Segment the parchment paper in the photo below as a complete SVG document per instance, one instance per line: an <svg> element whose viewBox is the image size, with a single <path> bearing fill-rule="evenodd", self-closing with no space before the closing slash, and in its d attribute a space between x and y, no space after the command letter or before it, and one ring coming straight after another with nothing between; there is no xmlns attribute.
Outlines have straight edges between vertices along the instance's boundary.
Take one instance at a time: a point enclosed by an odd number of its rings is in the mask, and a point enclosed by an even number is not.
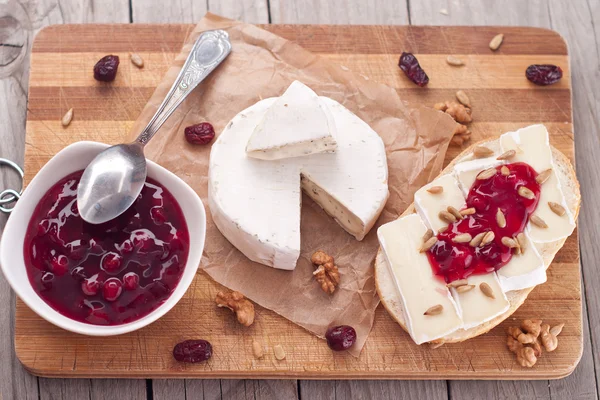
<svg viewBox="0 0 600 400"><path fill-rule="evenodd" d="M379 302L375 287L373 265L378 247L376 232L378 226L395 218L412 202L412 193L439 173L455 124L446 114L424 107L412 108L402 101L402 93L354 74L345 67L331 63L291 42L255 26L207 14L190 34L180 54L147 104L131 132L131 138L135 137L151 118L175 79L193 43L202 31L213 29L228 30L234 50L221 66L208 77L170 118L146 149L146 155L184 179L201 197L206 206L210 146L192 146L185 141L183 131L186 126L205 121L212 123L218 135L236 114L261 99L281 95L293 80L300 80L318 93L337 100L364 120L383 138L388 156L390 198L377 224L361 243L347 233L304 194L301 227L302 252L295 271L282 271L251 262L224 238L213 223L209 210L206 243L201 268L213 279L227 287L239 291L258 304L277 313L321 337L330 325L348 324L356 328L358 339L351 352L356 356L360 353L373 324L375 310ZM310 255L320 248L334 257L341 273L341 284L332 296L324 293L314 279Z"/></svg>

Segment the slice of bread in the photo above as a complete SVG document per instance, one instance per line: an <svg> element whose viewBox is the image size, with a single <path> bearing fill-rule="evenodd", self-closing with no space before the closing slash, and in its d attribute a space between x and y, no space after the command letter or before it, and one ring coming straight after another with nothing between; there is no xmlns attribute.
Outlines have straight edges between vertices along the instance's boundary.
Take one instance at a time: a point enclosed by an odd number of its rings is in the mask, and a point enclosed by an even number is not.
<svg viewBox="0 0 600 400"><path fill-rule="evenodd" d="M375 271L376 287L382 303L392 318L406 330L403 303L399 292L396 286L389 266L380 247L375 263ZM506 319L520 307L534 287L525 289L507 292L506 295L510 303L509 309L504 313L489 321L469 329L460 329L446 336L432 342L436 344L451 343L457 343L477 336L486 333ZM575 171L569 160L563 153L552 147L552 153L556 171L564 194L566 202L575 219L577 218L579 212L581 199L580 190ZM485 146L498 152L500 147L498 139L481 141L473 145L464 151L458 156L444 169L440 175L451 173L455 163L471 158L474 146ZM554 242L535 245L543 259L547 270L557 253L563 245L566 239L562 239ZM400 217L406 216L415 212L414 204L411 204Z"/></svg>

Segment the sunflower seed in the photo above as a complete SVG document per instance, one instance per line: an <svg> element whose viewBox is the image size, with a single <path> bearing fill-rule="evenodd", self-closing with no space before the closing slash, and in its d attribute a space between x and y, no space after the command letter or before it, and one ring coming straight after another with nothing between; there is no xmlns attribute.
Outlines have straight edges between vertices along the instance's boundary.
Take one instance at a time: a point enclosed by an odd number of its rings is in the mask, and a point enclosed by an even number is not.
<svg viewBox="0 0 600 400"><path fill-rule="evenodd" d="M515 241L516 245L516 247L514 249L514 254L517 255L521 255L522 253L522 251L518 241L515 236L513 239Z"/></svg>
<svg viewBox="0 0 600 400"><path fill-rule="evenodd" d="M429 188L428 187L427 192L428 192L432 194L438 194L443 192L443 187L441 186L433 186Z"/></svg>
<svg viewBox="0 0 600 400"><path fill-rule="evenodd" d="M504 214L500 208L498 208L497 211L496 215L496 219L497 223L500 228L505 228L506 226L506 219Z"/></svg>
<svg viewBox="0 0 600 400"><path fill-rule="evenodd" d="M457 209L452 206L448 206L447 209L447 211L453 215L457 220L462 220L464 217Z"/></svg>
<svg viewBox="0 0 600 400"><path fill-rule="evenodd" d="M468 281L465 279L462 279L453 281L452 282L447 284L446 287L451 288L449 287L454 287L454 288L468 284Z"/></svg>
<svg viewBox="0 0 600 400"><path fill-rule="evenodd" d="M484 295L492 299L495 299L495 296L491 287L486 282L482 282L479 286L480 289Z"/></svg>
<svg viewBox="0 0 600 400"><path fill-rule="evenodd" d="M471 235L468 233L464 233L458 235L453 238L452 239L453 242L458 243L467 243L471 241L472 239Z"/></svg>
<svg viewBox="0 0 600 400"><path fill-rule="evenodd" d="M255 357L255 358L260 359L264 356L264 351L262 346L259 342L255 341L253 341L252 346L253 353Z"/></svg>
<svg viewBox="0 0 600 400"><path fill-rule="evenodd" d="M510 175L510 171L508 167L504 166L502 166L501 169L501 174L504 176L508 176Z"/></svg>
<svg viewBox="0 0 600 400"><path fill-rule="evenodd" d="M489 44L489 48L493 51L496 51L501 45L503 41L504 36L503 34L499 34L495 36L494 36L490 42Z"/></svg>
<svg viewBox="0 0 600 400"><path fill-rule="evenodd" d="M443 233L447 231L449 227L450 226L445 226L443 227L439 229L438 228L438 233Z"/></svg>
<svg viewBox="0 0 600 400"><path fill-rule="evenodd" d="M454 215L447 211L443 210L444 211L440 211L439 215L438 215L441 220L448 223L452 223L456 222L457 219L456 218Z"/></svg>
<svg viewBox="0 0 600 400"><path fill-rule="evenodd" d="M546 181L547 181L551 174L552 170L553 169L548 169L544 171L543 171L537 175L536 180L536 181L538 184L542 184Z"/></svg>
<svg viewBox="0 0 600 400"><path fill-rule="evenodd" d="M518 246L518 245L517 241L512 238L508 237L502 237L501 241L503 245L504 245L512 249L513 248L517 248Z"/></svg>
<svg viewBox="0 0 600 400"><path fill-rule="evenodd" d="M487 169L479 173L476 178L478 180L486 180L491 178L496 175L497 172L495 168L492 167L492 168Z"/></svg>
<svg viewBox="0 0 600 400"><path fill-rule="evenodd" d="M424 312L424 315L431 316L437 315L441 313L443 309L443 306L440 304L438 304L431 307Z"/></svg>
<svg viewBox="0 0 600 400"><path fill-rule="evenodd" d="M515 156L516 155L516 151L514 150L508 150L497 157L497 160L507 160Z"/></svg>
<svg viewBox="0 0 600 400"><path fill-rule="evenodd" d="M471 290L476 286L474 285L463 285L456 288L454 289L458 292L456 293L463 293L467 292Z"/></svg>
<svg viewBox="0 0 600 400"><path fill-rule="evenodd" d="M487 231L483 237L479 246L482 247L490 243L494 240L495 236L494 232L492 231Z"/></svg>
<svg viewBox="0 0 600 400"><path fill-rule="evenodd" d="M482 232L478 234L470 241L469 245L472 247L478 247L481 243L483 238L486 234L486 232Z"/></svg>
<svg viewBox="0 0 600 400"><path fill-rule="evenodd" d="M477 158L484 158L492 156L494 153L492 150L486 147L482 146L477 146L473 149L473 153L476 159Z"/></svg>
<svg viewBox="0 0 600 400"><path fill-rule="evenodd" d="M276 359L280 361L284 359L285 359L286 355L284 350L282 346L278 344L273 347L273 348L275 356Z"/></svg>
<svg viewBox="0 0 600 400"><path fill-rule="evenodd" d="M423 244L419 250L421 254L429 250L437 242L437 238L433 236L430 238L425 242Z"/></svg>
<svg viewBox="0 0 600 400"><path fill-rule="evenodd" d="M554 326L550 329L550 333L554 336L558 336L562 331L563 328L565 324L563 323L555 326Z"/></svg>
<svg viewBox="0 0 600 400"><path fill-rule="evenodd" d="M530 219L533 224L540 228L544 229L548 228L548 226L543 219L536 215L531 215Z"/></svg>
<svg viewBox="0 0 600 400"><path fill-rule="evenodd" d="M62 126L65 127L69 126L73 118L74 110L73 108L70 108L65 114L62 118L61 121Z"/></svg>
<svg viewBox="0 0 600 400"><path fill-rule="evenodd" d="M457 57L452 55L448 55L446 59L446 61L449 65L456 66L460 66L464 65L464 63L461 59Z"/></svg>
<svg viewBox="0 0 600 400"><path fill-rule="evenodd" d="M535 198L535 194L528 188L524 186L520 186L518 189L518 194L523 197L530 200Z"/></svg>
<svg viewBox="0 0 600 400"><path fill-rule="evenodd" d="M476 210L476 209L472 207L470 208L464 209L460 211L460 213L463 217L468 215L472 215L475 214Z"/></svg>
<svg viewBox="0 0 600 400"><path fill-rule="evenodd" d="M424 241L422 242L427 242L429 239L433 237L433 231L430 229L428 229L423 236L422 240Z"/></svg>
<svg viewBox="0 0 600 400"><path fill-rule="evenodd" d="M522 232L516 236L516 239L520 249L520 253L523 254L527 246L526 237L524 233Z"/></svg>
<svg viewBox="0 0 600 400"><path fill-rule="evenodd" d="M458 101L465 106L471 108L470 100L469 98L464 91L460 90L455 94Z"/></svg>
<svg viewBox="0 0 600 400"><path fill-rule="evenodd" d="M559 216L564 216L566 212L565 208L560 204L558 203L552 202L548 202L548 204L550 208L553 212Z"/></svg>
<svg viewBox="0 0 600 400"><path fill-rule="evenodd" d="M139 68L143 68L144 66L144 61L138 54L134 53L133 52L130 56L131 61L135 66Z"/></svg>

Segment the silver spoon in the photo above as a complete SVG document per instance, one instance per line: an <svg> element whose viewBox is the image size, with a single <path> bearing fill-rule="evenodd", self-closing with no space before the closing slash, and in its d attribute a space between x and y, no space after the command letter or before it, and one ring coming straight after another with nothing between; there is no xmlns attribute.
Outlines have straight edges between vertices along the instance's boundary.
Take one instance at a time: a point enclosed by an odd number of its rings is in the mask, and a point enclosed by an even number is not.
<svg viewBox="0 0 600 400"><path fill-rule="evenodd" d="M231 50L231 44L227 33L221 30L203 32L194 45L176 80L152 119L134 142L112 146L98 154L85 170L79 184L77 194L77 203L80 215L86 221L93 224L99 224L116 218L131 206L141 192L147 176L146 161L144 154L144 147L174 111L199 83L204 79L227 57Z"/></svg>

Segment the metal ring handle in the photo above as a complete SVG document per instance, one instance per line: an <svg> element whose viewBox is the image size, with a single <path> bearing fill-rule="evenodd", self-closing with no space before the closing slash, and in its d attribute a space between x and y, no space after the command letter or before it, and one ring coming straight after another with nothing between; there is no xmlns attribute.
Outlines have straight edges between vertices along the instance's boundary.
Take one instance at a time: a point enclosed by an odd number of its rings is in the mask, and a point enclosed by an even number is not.
<svg viewBox="0 0 600 400"><path fill-rule="evenodd" d="M20 177L21 181L21 187L18 191L11 189L7 189L0 193L0 206L14 202L18 200L23 191L24 171L19 165L8 159L0 158L0 166L4 165L8 166L18 173ZM7 213L9 213L12 208L0 207L0 211Z"/></svg>
<svg viewBox="0 0 600 400"><path fill-rule="evenodd" d="M19 197L20 199L21 194L12 189L7 189L0 193L0 201L2 201L1 205L0 206L0 212L7 213L5 214L10 214L14 208L14 204L13 206L9 208L4 205L4 204L18 201ZM5 199L6 196L11 196L9 200Z"/></svg>

